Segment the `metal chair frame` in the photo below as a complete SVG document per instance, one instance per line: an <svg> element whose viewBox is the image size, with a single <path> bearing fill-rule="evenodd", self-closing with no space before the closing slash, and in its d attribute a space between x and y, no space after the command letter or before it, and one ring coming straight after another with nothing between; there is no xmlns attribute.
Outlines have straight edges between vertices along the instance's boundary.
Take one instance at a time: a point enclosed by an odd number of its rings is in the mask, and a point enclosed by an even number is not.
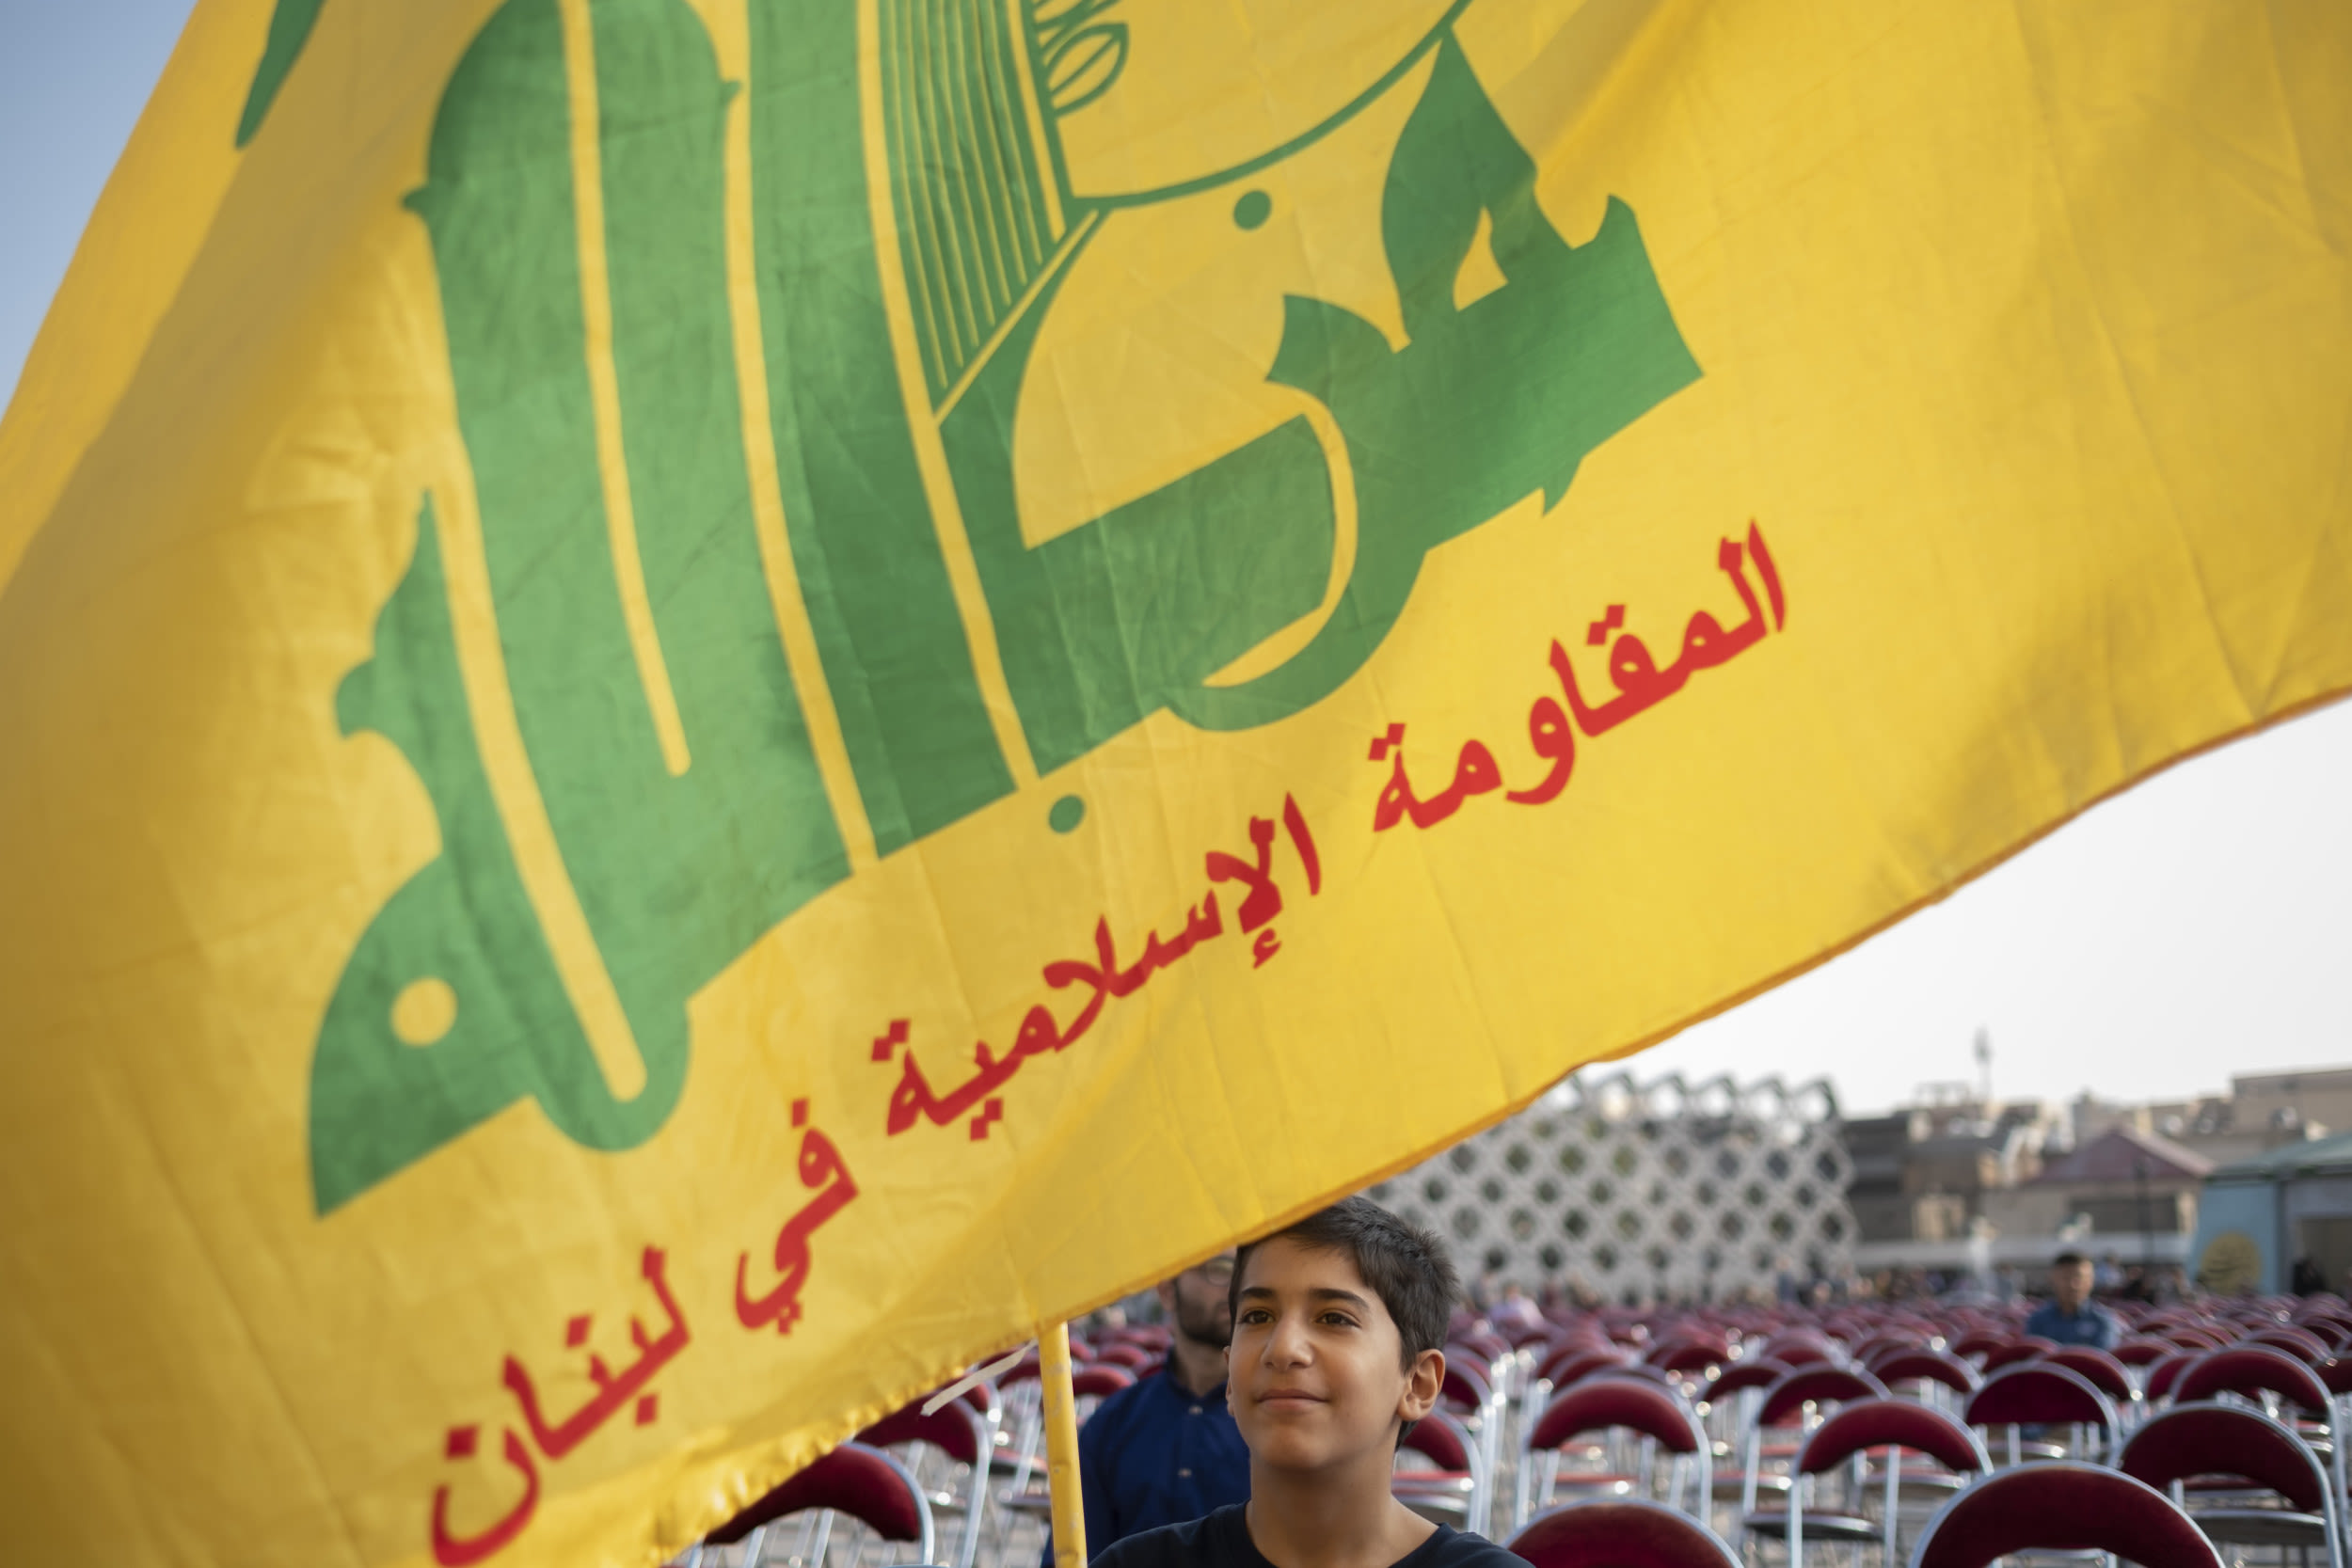
<svg viewBox="0 0 2352 1568"><path fill-rule="evenodd" d="M1551 1463L1542 1479L1541 1495L1547 1497L1558 1480L1558 1446L1593 1431L1626 1431L1641 1433L1635 1481L1645 1492L1654 1479L1654 1466L1660 1433L1622 1422L1583 1426L1538 1450L1534 1444L1552 1405L1576 1398L1602 1384L1620 1381L1641 1384L1646 1391L1661 1394L1683 1418L1688 1449L1677 1452L1674 1464L1678 1471L1687 1458L1692 1481L1691 1516L1705 1523L1711 1511L1714 1481L1712 1442L1693 1407L1672 1386L1662 1387L1628 1368L1623 1375L1587 1379L1562 1392L1527 1423L1518 1439L1513 1520L1515 1528L1523 1528L1537 1512L1549 1512L1539 1502L1536 1476L1538 1451L1549 1454ZM1683 1487L1678 1475L1669 1480L1668 1497L1680 1497Z"/></svg>
<svg viewBox="0 0 2352 1568"><path fill-rule="evenodd" d="M1899 1435L1883 1431L1884 1423L1925 1422L1938 1429L1935 1434L1970 1454L1976 1462L1969 1473L1978 1478L1992 1473L1992 1461L1980 1436L1957 1418L1934 1406L1892 1397L1847 1403L1808 1436L1792 1469L1794 1482L1784 1525L1790 1568L1802 1568L1805 1519L1805 1494L1815 1477L1842 1463L1859 1459L1869 1448L1885 1446L1891 1449L1883 1467L1883 1516L1878 1527L1883 1564L1895 1564L1899 1541L1901 1455L1907 1447ZM1938 1458L1953 1473L1963 1473Z"/></svg>
<svg viewBox="0 0 2352 1568"><path fill-rule="evenodd" d="M2007 1465L2013 1469L2026 1462L2018 1421L1988 1421L1979 1415L1979 1406L1988 1402L1997 1402L2000 1390L2014 1382L2054 1378L2072 1386L2072 1390L2090 1400L2095 1417L2091 1422L2071 1422L2077 1429L2095 1424L2104 1435L2100 1448L2104 1450L2118 1435L2120 1419L2112 1401L2079 1372L2061 1365L2035 1361L2016 1363L1994 1373L1967 1400L1962 1417L1971 1427L1997 1424L2007 1427ZM2086 1448L2078 1439L2074 1448ZM2039 1418L2027 1418L2028 1421L2039 1422Z"/></svg>
<svg viewBox="0 0 2352 1568"><path fill-rule="evenodd" d="M1797 1423L1801 1434L1810 1432L1816 1420L1818 1401L1804 1391L1809 1383L1833 1384L1842 1381L1861 1386L1863 1398L1890 1398L1885 1386L1866 1370L1816 1363L1795 1366L1766 1387L1752 1409L1742 1411L1747 1419L1744 1440L1740 1513L1742 1519L1756 1512L1757 1494L1762 1485L1761 1470L1763 1433L1781 1402L1794 1395L1801 1400ZM1793 1468L1788 1484L1793 1503L1799 1489Z"/></svg>
<svg viewBox="0 0 2352 1568"><path fill-rule="evenodd" d="M1608 1561L1619 1561L1606 1538L1609 1523L1629 1520L1671 1537L1683 1551L1670 1568L1743 1568L1740 1556L1706 1524L1650 1499L1614 1497L1580 1500L1550 1509L1530 1520L1514 1534L1506 1549L1540 1568L1562 1568L1557 1559L1546 1554L1547 1537L1560 1537ZM1596 1568L1592 1556L1581 1560L1581 1568Z"/></svg>
<svg viewBox="0 0 2352 1568"><path fill-rule="evenodd" d="M804 1513L814 1516L794 1556L808 1568L822 1568L834 1520L841 1511L830 1508L794 1510L754 1527L744 1535L738 1568L760 1568L769 1536L780 1521ZM914 1506L918 1526L915 1562L931 1565L935 1557L935 1530L929 1499L913 1475L894 1454L866 1445L850 1441L832 1452L854 1449L881 1462L898 1474ZM707 1540L694 1544L685 1558L685 1568L701 1568Z"/></svg>
<svg viewBox="0 0 2352 1568"><path fill-rule="evenodd" d="M1454 1513L1448 1492L1459 1497L1463 1529L1475 1534L1487 1535L1492 1516L1494 1472L1475 1437L1457 1417L1442 1409L1435 1409L1401 1439L1400 1449L1411 1449L1438 1462L1441 1470L1451 1470L1447 1455L1432 1451L1427 1432L1432 1428L1445 1432L1462 1455L1468 1479L1467 1489L1441 1488L1415 1478L1423 1473L1403 1468L1393 1472L1392 1487L1410 1507L1417 1502L1439 1512Z"/></svg>
<svg viewBox="0 0 2352 1568"><path fill-rule="evenodd" d="M2323 1535L2328 1568L2347 1568L2342 1498L2329 1471L2308 1443L2286 1423L2258 1410L2213 1402L2183 1403L2147 1420L2117 1449L2114 1467L2134 1475L2133 1450L2155 1439L2167 1426L2185 1419L2209 1419L2217 1415L2228 1422L2256 1424L2297 1454L2309 1466L2310 1488L2323 1504L2317 1521ZM2217 1544L2275 1544L2276 1531L2233 1531L2228 1527L2256 1523L2236 1515L2259 1511L2217 1510L2201 1512L2188 1508L2184 1476L2167 1477L2170 1497ZM2233 1475L2225 1460L2195 1473ZM2278 1495L2275 1488L2256 1481L2261 1490ZM2297 1513L2289 1518L2308 1518L2312 1515ZM2156 1483L2145 1474L2137 1478Z"/></svg>
<svg viewBox="0 0 2352 1568"><path fill-rule="evenodd" d="M956 1463L956 1455L919 1431L898 1439L888 1429L912 1415L925 1422L950 1420L962 1424L969 1433L974 1455L961 1498L954 1488L925 1495L934 1512L943 1508L960 1511L963 1516L954 1554L948 1560L947 1568L975 1568L990 1496L989 1479L998 1416L993 1389L989 1391L987 1414L961 1397L949 1402L928 1418L919 1418L919 1404L869 1427L859 1439L878 1448L901 1439L940 1450ZM914 1476L920 1467L911 1463L905 1466Z"/></svg>
<svg viewBox="0 0 2352 1568"><path fill-rule="evenodd" d="M1488 1379L1489 1368L1455 1363L1449 1354L1440 1395L1441 1402L1457 1383L1460 1388L1450 1396L1471 1407L1468 1415L1457 1415L1460 1424L1470 1433L1481 1454L1486 1474L1492 1476L1500 1471L1503 1450L1502 1443L1509 1402L1503 1389Z"/></svg>
<svg viewBox="0 0 2352 1568"><path fill-rule="evenodd" d="M2140 1481L2106 1467L2078 1461L2050 1461L2010 1467L1985 1477L1939 1509L1914 1543L1907 1568L1980 1568L2005 1555L2042 1546L2063 1551L2097 1550L2113 1565L2119 1531L2113 1507L2076 1519L2087 1528L2067 1532L2050 1531L2051 1539L2036 1541L2026 1531L2023 1539L1963 1552L1939 1548L1940 1538L1968 1516L2010 1506L2000 1516L2013 1518L2018 1512L2007 1494L2045 1485L2052 1478L2071 1475L2108 1495L2110 1504L2125 1500L2174 1515L2185 1529L2178 1533L2179 1557L2148 1552L2137 1559L2146 1568L2225 1568L2220 1554L2169 1497Z"/></svg>

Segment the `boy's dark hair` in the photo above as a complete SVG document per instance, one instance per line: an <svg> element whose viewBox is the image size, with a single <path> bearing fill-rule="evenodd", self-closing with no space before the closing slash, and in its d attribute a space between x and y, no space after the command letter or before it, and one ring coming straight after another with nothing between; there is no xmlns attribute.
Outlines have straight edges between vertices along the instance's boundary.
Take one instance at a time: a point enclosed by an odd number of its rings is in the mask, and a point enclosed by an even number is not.
<svg viewBox="0 0 2352 1568"><path fill-rule="evenodd" d="M2052 1268L2063 1268L2076 1266L2090 1261L2081 1251L2069 1249L2057 1255L2052 1263Z"/></svg>
<svg viewBox="0 0 2352 1568"><path fill-rule="evenodd" d="M1304 1248L1346 1256L1378 1296L1400 1332L1402 1367L1409 1369L1421 1352L1444 1348L1452 1314L1461 1295L1460 1278L1439 1238L1357 1195L1237 1248L1229 1295L1237 1322L1248 1264L1253 1252L1267 1242L1285 1238Z"/></svg>

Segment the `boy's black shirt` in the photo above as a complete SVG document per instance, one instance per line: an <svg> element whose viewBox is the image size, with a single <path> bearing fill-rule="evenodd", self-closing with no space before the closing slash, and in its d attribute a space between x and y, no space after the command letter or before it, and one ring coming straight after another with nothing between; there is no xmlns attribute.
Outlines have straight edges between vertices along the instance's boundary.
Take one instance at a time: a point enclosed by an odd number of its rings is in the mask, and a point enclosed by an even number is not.
<svg viewBox="0 0 2352 1568"><path fill-rule="evenodd" d="M1247 1527L1245 1503L1221 1508L1200 1519L1168 1526L1124 1538L1092 1559L1091 1568L1274 1568L1254 1544ZM1462 1533L1439 1524L1433 1535L1391 1568L1525 1568L1523 1560L1480 1536Z"/></svg>

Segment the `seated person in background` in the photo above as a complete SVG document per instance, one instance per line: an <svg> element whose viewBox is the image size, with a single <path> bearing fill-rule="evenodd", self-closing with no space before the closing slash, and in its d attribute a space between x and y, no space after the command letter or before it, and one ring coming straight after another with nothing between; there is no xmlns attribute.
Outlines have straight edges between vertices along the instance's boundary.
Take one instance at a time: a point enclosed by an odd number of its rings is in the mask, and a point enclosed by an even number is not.
<svg viewBox="0 0 2352 1568"><path fill-rule="evenodd" d="M1488 1318L1498 1331L1508 1338L1516 1331L1531 1331L1544 1326L1544 1319L1535 1303L1527 1297L1519 1286L1513 1284L1505 1287L1502 1296L1489 1310Z"/></svg>
<svg viewBox="0 0 2352 1568"><path fill-rule="evenodd" d="M1227 1251L1156 1287L1173 1335L1163 1367L1100 1402L1080 1431L1079 1452L1087 1546L1090 1558L1122 1537L1206 1514L1248 1497L1248 1457L1225 1399L1225 1351L1231 1338L1233 1255ZM1051 1568L1054 1551L1049 1534L1041 1562Z"/></svg>
<svg viewBox="0 0 2352 1568"><path fill-rule="evenodd" d="M2036 1309L2026 1320L2024 1332L2061 1344L2113 1350L2122 1337L2121 1322L2111 1311L2090 1300L2093 1266L2082 1254L2071 1250L2058 1255L2049 1273L2053 1298Z"/></svg>
<svg viewBox="0 0 2352 1568"><path fill-rule="evenodd" d="M1129 1537L1096 1559L1097 1568L1524 1568L1519 1560L1482 1538L1433 1524L1399 1503L1390 1488L1394 1457L1406 1425L1428 1415L1437 1403L1444 1373L1443 1338L1461 1285L1440 1242L1362 1197L1351 1197L1239 1250L1232 1280L1232 1341L1227 1353L1228 1400L1249 1455L1248 1499L1192 1521Z"/></svg>

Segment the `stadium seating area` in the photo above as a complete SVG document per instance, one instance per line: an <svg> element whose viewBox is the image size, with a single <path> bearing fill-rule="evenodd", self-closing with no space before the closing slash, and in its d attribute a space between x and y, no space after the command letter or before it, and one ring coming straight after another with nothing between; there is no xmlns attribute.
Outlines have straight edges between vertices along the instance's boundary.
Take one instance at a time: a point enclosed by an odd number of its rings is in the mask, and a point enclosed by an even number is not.
<svg viewBox="0 0 2352 1568"><path fill-rule="evenodd" d="M2352 1391L2352 1305L2324 1297L2205 1300L2161 1308L2114 1303L2127 1335L2111 1354L2024 1336L2025 1305L1614 1309L1501 1321L1462 1312L1454 1322L1442 1415L1416 1431L1397 1458L1396 1496L1427 1516L1486 1534L1545 1568L1798 1568L1809 1559L1852 1568L1970 1568L2016 1555L2186 1568L2273 1561L2296 1568L2352 1568L2345 1547L2345 1454L2336 1433ZM769 1495L684 1560L697 1568L868 1568L915 1562L1029 1568L1039 1560L1047 1505L1034 1357L927 1418L911 1406ZM1158 1363L1167 1331L1142 1325L1073 1337L1080 1415Z"/></svg>

